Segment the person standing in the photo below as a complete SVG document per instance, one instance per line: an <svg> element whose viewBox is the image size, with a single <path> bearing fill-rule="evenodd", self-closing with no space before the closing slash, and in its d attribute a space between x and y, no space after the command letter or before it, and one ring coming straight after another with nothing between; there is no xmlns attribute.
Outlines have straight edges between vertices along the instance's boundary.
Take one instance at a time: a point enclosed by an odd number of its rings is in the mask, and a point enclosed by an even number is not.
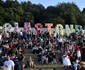
<svg viewBox="0 0 85 70"><path fill-rule="evenodd" d="M14 70L24 70L25 65L24 62L24 58L25 58L21 53L18 58L15 58L14 63L15 63Z"/></svg>
<svg viewBox="0 0 85 70"><path fill-rule="evenodd" d="M9 59L11 58L9 57L11 56L7 55L7 59L4 63L4 66L8 67L8 70L14 70L14 65L15 65L13 61Z"/></svg>
<svg viewBox="0 0 85 70"><path fill-rule="evenodd" d="M62 58L63 58L63 63L65 70L69 70L70 65L71 67L71 62L68 55L66 51L65 52L65 53Z"/></svg>
<svg viewBox="0 0 85 70"><path fill-rule="evenodd" d="M58 39L58 50L62 50L61 49L63 42L63 36L59 36L61 37Z"/></svg>
<svg viewBox="0 0 85 70"><path fill-rule="evenodd" d="M2 43L2 33L0 33L0 46Z"/></svg>

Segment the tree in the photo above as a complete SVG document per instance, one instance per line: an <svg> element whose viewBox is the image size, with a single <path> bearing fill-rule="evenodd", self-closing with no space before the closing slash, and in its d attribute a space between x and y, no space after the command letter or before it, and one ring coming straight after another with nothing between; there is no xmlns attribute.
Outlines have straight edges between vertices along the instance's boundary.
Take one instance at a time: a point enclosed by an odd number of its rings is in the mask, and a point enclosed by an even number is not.
<svg viewBox="0 0 85 70"><path fill-rule="evenodd" d="M0 0L0 6L3 6L4 3L3 0Z"/></svg>
<svg viewBox="0 0 85 70"><path fill-rule="evenodd" d="M0 25L3 25L4 23L5 12L4 8L0 6Z"/></svg>
<svg viewBox="0 0 85 70"><path fill-rule="evenodd" d="M21 17L21 23L23 23L19 25L22 26L24 25L24 22L30 22L33 27L34 23L34 18L32 14L33 13L27 12L26 11L23 15L22 19Z"/></svg>
<svg viewBox="0 0 85 70"><path fill-rule="evenodd" d="M22 27L24 26L24 22L31 22L31 23L33 27L35 23L42 23L43 25L44 26L46 22L49 23L53 23L54 25L54 26L59 23L60 24L64 24L62 25L69 24L75 24L73 25L79 24L84 25L85 23L85 7L82 12L81 10L80 12L80 10L76 4L74 3L59 3L55 6L49 6L46 8L41 4L32 4L31 1L26 2L22 2L20 3L16 0L6 0L5 2L2 0L0 0L0 25L2 25L6 22L8 22L12 24L15 22L18 22L20 27L21 25Z"/></svg>

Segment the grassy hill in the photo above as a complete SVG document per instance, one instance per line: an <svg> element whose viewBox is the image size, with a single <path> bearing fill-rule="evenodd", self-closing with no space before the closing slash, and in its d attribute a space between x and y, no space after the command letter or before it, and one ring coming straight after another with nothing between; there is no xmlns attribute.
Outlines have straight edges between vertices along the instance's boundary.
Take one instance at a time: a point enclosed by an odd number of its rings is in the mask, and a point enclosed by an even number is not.
<svg viewBox="0 0 85 70"><path fill-rule="evenodd" d="M51 70L52 68L56 68L58 70L62 70L63 69L63 65L59 63L55 64L49 64L41 65L41 64L37 62L37 55L36 54L32 54L32 50L30 49L26 50L25 51L25 55L24 53L25 57L25 60L28 60L30 56L33 58L36 65L36 67L34 68L29 68L29 67L24 70L37 70L41 68L43 70Z"/></svg>

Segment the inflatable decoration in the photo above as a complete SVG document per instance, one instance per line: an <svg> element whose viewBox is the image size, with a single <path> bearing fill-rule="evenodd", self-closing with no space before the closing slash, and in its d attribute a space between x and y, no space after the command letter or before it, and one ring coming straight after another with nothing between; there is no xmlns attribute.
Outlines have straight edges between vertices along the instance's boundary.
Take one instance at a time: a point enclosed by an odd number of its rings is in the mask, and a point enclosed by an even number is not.
<svg viewBox="0 0 85 70"><path fill-rule="evenodd" d="M39 28L42 28L44 26L40 23L36 23L38 24L35 24L35 29L36 31L41 33L43 31Z"/></svg>
<svg viewBox="0 0 85 70"><path fill-rule="evenodd" d="M67 33L67 35L68 35L73 32L74 32L73 24L72 26L71 24L69 28L69 25L65 25L65 33Z"/></svg>
<svg viewBox="0 0 85 70"><path fill-rule="evenodd" d="M13 32L13 28L11 24L7 23L6 22L3 26L2 30L4 31L2 32L8 32L6 31L10 32Z"/></svg>
<svg viewBox="0 0 85 70"><path fill-rule="evenodd" d="M31 27L30 22L25 22L24 25L24 32L30 32L31 31Z"/></svg>
<svg viewBox="0 0 85 70"><path fill-rule="evenodd" d="M64 33L63 25L59 24L57 24L56 27L56 33L60 35L63 35Z"/></svg>
<svg viewBox="0 0 85 70"><path fill-rule="evenodd" d="M24 32L26 32L26 27L27 27L25 23L24 24Z"/></svg>
<svg viewBox="0 0 85 70"><path fill-rule="evenodd" d="M47 26L47 30L49 33L50 35L52 31L51 32L51 27L54 25L51 23L47 24L46 22L45 26Z"/></svg>
<svg viewBox="0 0 85 70"><path fill-rule="evenodd" d="M18 32L18 23L16 21L14 24L14 31L15 33Z"/></svg>
<svg viewBox="0 0 85 70"><path fill-rule="evenodd" d="M82 26L80 25L75 25L75 31L78 32L83 30Z"/></svg>

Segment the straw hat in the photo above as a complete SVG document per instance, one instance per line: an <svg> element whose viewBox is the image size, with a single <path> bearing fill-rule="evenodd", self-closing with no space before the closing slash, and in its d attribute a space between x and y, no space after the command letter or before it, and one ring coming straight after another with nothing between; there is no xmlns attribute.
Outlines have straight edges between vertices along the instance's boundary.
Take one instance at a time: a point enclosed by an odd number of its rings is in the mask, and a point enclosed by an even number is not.
<svg viewBox="0 0 85 70"><path fill-rule="evenodd" d="M85 66L85 62L83 61L81 61L80 64L81 66Z"/></svg>
<svg viewBox="0 0 85 70"><path fill-rule="evenodd" d="M8 68L4 66L2 66L1 65L0 70L8 70Z"/></svg>

